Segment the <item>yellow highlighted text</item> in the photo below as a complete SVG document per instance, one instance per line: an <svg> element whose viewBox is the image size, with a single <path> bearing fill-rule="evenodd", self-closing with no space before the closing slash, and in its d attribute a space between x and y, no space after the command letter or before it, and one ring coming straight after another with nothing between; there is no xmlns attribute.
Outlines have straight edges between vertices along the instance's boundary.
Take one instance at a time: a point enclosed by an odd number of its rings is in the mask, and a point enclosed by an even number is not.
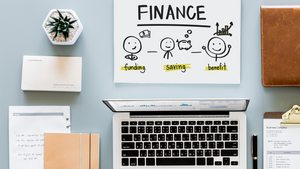
<svg viewBox="0 0 300 169"><path fill-rule="evenodd" d="M125 66L121 66L121 70L125 71L136 70L140 70L141 73L145 73L146 69L146 67L145 66L141 66L135 63L136 64L132 66L128 66L128 63L126 63Z"/></svg>
<svg viewBox="0 0 300 169"><path fill-rule="evenodd" d="M210 66L208 63L208 67L205 67L205 71L228 71L228 69L225 62L224 63L223 65L221 62L219 66Z"/></svg>
<svg viewBox="0 0 300 169"><path fill-rule="evenodd" d="M174 71L181 70L181 72L184 72L182 73L186 72L186 69L191 69L190 65L192 64L174 64L172 65L163 65L164 69L162 69L166 71L166 72L170 71Z"/></svg>

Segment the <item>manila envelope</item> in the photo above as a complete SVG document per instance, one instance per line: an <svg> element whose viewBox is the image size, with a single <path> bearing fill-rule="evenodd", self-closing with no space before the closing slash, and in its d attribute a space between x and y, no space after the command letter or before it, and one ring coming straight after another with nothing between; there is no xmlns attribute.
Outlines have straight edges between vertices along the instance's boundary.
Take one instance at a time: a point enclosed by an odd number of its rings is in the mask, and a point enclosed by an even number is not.
<svg viewBox="0 0 300 169"><path fill-rule="evenodd" d="M45 133L44 138L44 169L99 169L99 134L89 134L67 133Z"/></svg>

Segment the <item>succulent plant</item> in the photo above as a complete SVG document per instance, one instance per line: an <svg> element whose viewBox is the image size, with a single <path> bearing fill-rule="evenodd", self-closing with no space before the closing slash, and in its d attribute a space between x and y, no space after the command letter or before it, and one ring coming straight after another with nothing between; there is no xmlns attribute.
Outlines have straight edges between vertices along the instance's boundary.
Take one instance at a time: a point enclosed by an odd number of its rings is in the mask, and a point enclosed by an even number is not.
<svg viewBox="0 0 300 169"><path fill-rule="evenodd" d="M71 25L77 21L78 20L74 20L70 21L72 19L67 17L67 16L64 18L59 10L56 11L59 13L59 18L55 18L51 16L51 17L54 21L55 22L49 21L49 24L45 25L47 26L53 26L50 30L49 34L52 33L56 32L54 38L53 36L53 41L58 35L63 34L65 41L66 41L69 36L70 30L70 28L75 28Z"/></svg>

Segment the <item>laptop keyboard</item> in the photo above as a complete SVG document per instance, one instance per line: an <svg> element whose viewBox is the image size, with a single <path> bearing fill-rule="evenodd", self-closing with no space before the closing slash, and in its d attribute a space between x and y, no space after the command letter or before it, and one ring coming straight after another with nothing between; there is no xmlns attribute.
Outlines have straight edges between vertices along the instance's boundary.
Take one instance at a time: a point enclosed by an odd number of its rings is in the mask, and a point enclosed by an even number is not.
<svg viewBox="0 0 300 169"><path fill-rule="evenodd" d="M228 166L237 166L239 162L238 153L239 136L238 135L238 120L213 120L211 121L121 121L121 146L122 166Z"/></svg>

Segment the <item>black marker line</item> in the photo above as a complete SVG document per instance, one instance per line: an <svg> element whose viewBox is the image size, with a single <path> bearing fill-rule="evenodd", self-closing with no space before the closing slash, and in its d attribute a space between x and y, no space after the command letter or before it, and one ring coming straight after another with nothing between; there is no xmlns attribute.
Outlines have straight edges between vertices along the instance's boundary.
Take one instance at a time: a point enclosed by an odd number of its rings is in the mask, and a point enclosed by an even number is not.
<svg viewBox="0 0 300 169"><path fill-rule="evenodd" d="M175 26L190 27L202 27L209 28L212 26L206 25L198 25L184 24L137 24L137 26Z"/></svg>
<svg viewBox="0 0 300 169"><path fill-rule="evenodd" d="M196 51L194 52L190 52L193 53L203 53L200 51Z"/></svg>
<svg viewBox="0 0 300 169"><path fill-rule="evenodd" d="M147 51L147 53L157 53L157 51Z"/></svg>

